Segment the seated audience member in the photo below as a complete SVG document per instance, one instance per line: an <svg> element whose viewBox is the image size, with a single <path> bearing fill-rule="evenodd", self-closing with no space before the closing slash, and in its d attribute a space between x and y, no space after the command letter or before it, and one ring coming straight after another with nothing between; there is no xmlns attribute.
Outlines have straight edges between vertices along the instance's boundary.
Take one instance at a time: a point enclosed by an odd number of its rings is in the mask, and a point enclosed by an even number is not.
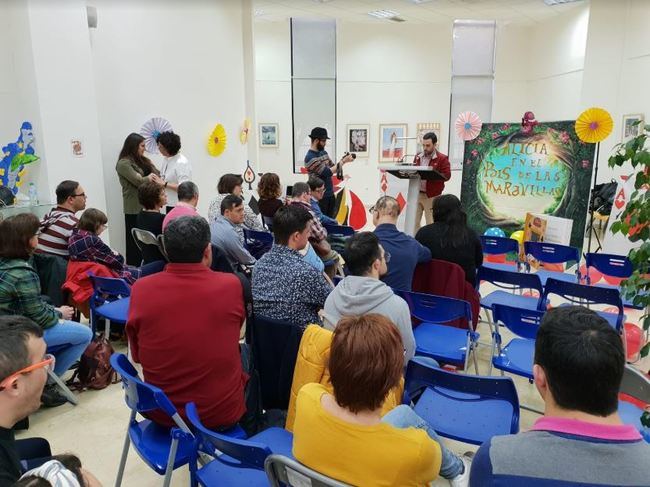
<svg viewBox="0 0 650 487"><path fill-rule="evenodd" d="M38 467L32 469L25 473L12 487L101 487L101 484L95 476L81 466L81 461L75 455L67 454L55 456Z"/></svg>
<svg viewBox="0 0 650 487"><path fill-rule="evenodd" d="M388 265L388 273L382 277L382 281L388 286L395 289L411 291L414 272L417 264L431 261L431 251L412 237L398 230L396 225L400 212L399 202L391 196L382 196L371 210L375 227L374 233L379 239L383 248L391 255L391 261Z"/></svg>
<svg viewBox="0 0 650 487"><path fill-rule="evenodd" d="M177 191L180 184L187 181L191 181L192 177L192 168L190 162L184 155L180 153L181 145L181 140L179 135L171 131L161 132L156 139L158 148L161 154L164 158L160 172L161 177L164 181L164 185L166 192L168 209L170 209L178 203Z"/></svg>
<svg viewBox="0 0 650 487"><path fill-rule="evenodd" d="M415 345L410 311L406 302L400 297L394 294L391 288L379 279L386 273L388 261L392 258L382 247L377 236L370 232L358 232L346 241L345 255L346 264L350 274L337 285L328 297L324 306L324 326L329 329L334 329L339 321L344 316L356 316L371 313L379 314L389 319L399 330L404 346L404 361L405 365L414 355Z"/></svg>
<svg viewBox="0 0 650 487"><path fill-rule="evenodd" d="M327 240L327 231L322 224L313 211L311 205L311 191L309 185L303 182L300 182L293 185L292 192L293 197L290 205L299 207L305 209L312 217L311 232L308 240L316 252L323 261L328 261L334 259L338 259L338 254L332 250L330 245Z"/></svg>
<svg viewBox="0 0 650 487"><path fill-rule="evenodd" d="M302 207L290 205L279 209L274 217L273 223L274 243L271 249L259 259L253 269L252 286L254 313L269 318L284 321L304 328L308 323L322 324L318 312L323 306L328 295L332 289L325 276L304 260L300 252L308 244L313 216Z"/></svg>
<svg viewBox="0 0 650 487"><path fill-rule="evenodd" d="M41 394L47 380L47 369L54 367L54 357L46 353L46 344L43 338L43 330L30 319L20 316L1 316L0 321L0 487L10 487L24 474L23 462L30 468L37 468L52 457L49 442L42 438L15 439L13 426L39 409ZM100 485L90 473L82 469L79 460L72 455L62 455L58 458L68 468L59 468L59 472L75 473L68 471L73 469L81 473L86 483L77 485L92 487ZM69 465L68 458L73 458L77 461ZM16 485L39 485L21 482ZM51 485L76 485L55 483ZM57 477L45 477L49 480Z"/></svg>
<svg viewBox="0 0 650 487"><path fill-rule="evenodd" d="M186 216L173 220L163 233L169 261L164 271L137 281L133 286L126 330L133 359L141 364L145 381L161 388L185 418L184 406L194 400L203 423L210 428L220 429L236 424L247 411L244 392L248 377L242 368L239 346L240 329L245 317L242 288L240 281L235 275L210 271L212 257L209 225L203 218ZM156 421L168 426L173 424L165 415L154 412L149 416Z"/></svg>
<svg viewBox="0 0 650 487"><path fill-rule="evenodd" d="M162 226L163 231L172 220L181 216L198 216L198 212L196 208L198 204L199 196L198 186L191 181L186 181L178 185L177 192L178 201L173 209L168 212L164 218Z"/></svg>
<svg viewBox="0 0 650 487"><path fill-rule="evenodd" d="M85 209L87 198L82 187L75 181L66 180L60 183L55 190L57 201L57 206L48 213L43 219L40 224L40 232L38 238L37 252L55 255L68 259L68 241L73 229L79 221L75 215L78 211Z"/></svg>
<svg viewBox="0 0 650 487"><path fill-rule="evenodd" d="M225 174L219 180L217 189L218 193L210 203L208 215L208 222L213 222L220 216L221 202L228 194L232 194L243 199L243 194L242 190L243 178L237 174ZM243 232L244 227L254 230L264 230L259 216L253 212L249 205L245 203L244 208L245 215L243 224L237 226L236 230L239 237L242 242L244 241Z"/></svg>
<svg viewBox="0 0 650 487"><path fill-rule="evenodd" d="M210 225L211 235L211 243L224 252L233 268L238 268L244 266L251 266L255 264L256 260L246 249L239 239L235 230L235 226L242 223L244 219L244 202L240 197L233 195L228 195L221 201L221 216Z"/></svg>
<svg viewBox="0 0 650 487"><path fill-rule="evenodd" d="M138 189L138 199L143 208L138 215L136 221L136 228L147 231L156 236L161 235L164 216L160 211L167 203L167 197L164 186L154 182L144 182ZM144 264L161 260L165 260L159 249L153 245L144 245L142 250L143 260Z"/></svg>
<svg viewBox="0 0 650 487"><path fill-rule="evenodd" d="M298 461L323 474L352 485L421 486L433 481L438 475L451 480L452 486L468 485L469 460L461 458L445 448L432 428L408 406L400 405L381 417L382 405L388 394L400 382L403 371L403 344L398 330L386 317L375 314L361 316L344 318L337 325L332 340L329 359L329 370L333 394L322 384L311 383L302 387L298 394L294 427L293 454Z"/></svg>
<svg viewBox="0 0 650 487"><path fill-rule="evenodd" d="M433 213L434 223L423 227L417 232L415 239L430 250L432 258L458 264L465 272L466 281L475 287L476 281L476 269L482 265L483 259L482 249L480 240L476 233L467 224L466 213L462 210L460 200L454 195L446 194L436 197L433 201Z"/></svg>
<svg viewBox="0 0 650 487"><path fill-rule="evenodd" d="M44 339L48 346L66 345L64 349L57 353L54 372L61 377L80 357L92 339L92 333L89 327L70 321L75 310L68 306L55 307L45 302L41 294L40 280L36 272L28 263L29 258L36 248L39 219L31 213L23 213L8 218L0 222L0 315L22 315L32 320L43 329ZM46 385L42 399L45 406L61 405L67 400L57 391L56 383Z"/></svg>
<svg viewBox="0 0 650 487"><path fill-rule="evenodd" d="M94 208L88 208L81 216L78 225L74 230L69 240L69 252L71 261L84 262L93 262L104 265L130 284L134 282L139 277L141 272L139 268L126 265L124 257L113 250L101 240L100 236L107 227L107 217L102 211Z"/></svg>
<svg viewBox="0 0 650 487"><path fill-rule="evenodd" d="M311 198L310 202L312 211L322 224L339 225L338 221L324 214L320 208L319 203L323 198L325 191L325 184L323 180L316 176L309 176L308 184L311 192Z"/></svg>
<svg viewBox="0 0 650 487"><path fill-rule="evenodd" d="M533 374L536 387L545 402L544 416L538 419L530 430L516 435L495 436L482 445L475 456L471 473L471 485L476 487L504 485L521 486L633 486L650 485L650 448L633 425L624 425L617 412L619 391L625 367L625 357L621 337L603 318L587 308L576 306L557 307L546 312L536 338Z"/></svg>
<svg viewBox="0 0 650 487"><path fill-rule="evenodd" d="M261 216L268 218L272 218L277 210L285 205L281 198L282 194L282 189L278 175L274 173L264 173L261 177L257 187L259 198L258 205Z"/></svg>

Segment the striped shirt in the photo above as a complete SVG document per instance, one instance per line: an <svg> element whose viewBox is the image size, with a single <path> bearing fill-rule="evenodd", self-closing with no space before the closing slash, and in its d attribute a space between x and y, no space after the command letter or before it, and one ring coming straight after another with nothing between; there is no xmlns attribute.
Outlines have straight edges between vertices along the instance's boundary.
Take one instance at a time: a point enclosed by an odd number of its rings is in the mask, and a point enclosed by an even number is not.
<svg viewBox="0 0 650 487"><path fill-rule="evenodd" d="M68 258L69 254L68 249L68 240L77 224L79 220L76 217L74 212L63 207L57 206L46 215L41 222L37 250L38 252L56 255L61 257Z"/></svg>
<svg viewBox="0 0 650 487"><path fill-rule="evenodd" d="M536 422L531 431L509 436L495 436L481 446L473 460L470 478L470 487L508 486L517 487L529 487L650 486L650 445L644 442L637 430L632 425L602 425L564 418L542 417Z"/></svg>

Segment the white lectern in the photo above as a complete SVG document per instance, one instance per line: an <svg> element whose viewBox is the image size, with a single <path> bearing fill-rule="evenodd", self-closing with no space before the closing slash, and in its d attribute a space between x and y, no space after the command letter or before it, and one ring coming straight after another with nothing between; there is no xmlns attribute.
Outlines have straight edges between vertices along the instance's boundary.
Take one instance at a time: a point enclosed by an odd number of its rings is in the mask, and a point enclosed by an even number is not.
<svg viewBox="0 0 650 487"><path fill-rule="evenodd" d="M404 226L403 232L413 236L415 232L415 221L416 211L421 184L421 180L437 180L446 181L446 178L434 168L426 166L418 166L406 164L398 164L394 165L380 165L379 168L400 179L409 179L407 194L407 199Z"/></svg>

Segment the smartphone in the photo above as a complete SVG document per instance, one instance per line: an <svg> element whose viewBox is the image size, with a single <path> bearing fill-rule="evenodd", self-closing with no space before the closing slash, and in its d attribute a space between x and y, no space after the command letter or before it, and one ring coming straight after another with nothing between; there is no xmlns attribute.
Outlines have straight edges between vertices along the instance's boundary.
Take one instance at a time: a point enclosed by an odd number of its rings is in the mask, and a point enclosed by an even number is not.
<svg viewBox="0 0 650 487"><path fill-rule="evenodd" d="M287 185L286 190L286 197L291 198L292 196L292 192L293 186L291 185Z"/></svg>

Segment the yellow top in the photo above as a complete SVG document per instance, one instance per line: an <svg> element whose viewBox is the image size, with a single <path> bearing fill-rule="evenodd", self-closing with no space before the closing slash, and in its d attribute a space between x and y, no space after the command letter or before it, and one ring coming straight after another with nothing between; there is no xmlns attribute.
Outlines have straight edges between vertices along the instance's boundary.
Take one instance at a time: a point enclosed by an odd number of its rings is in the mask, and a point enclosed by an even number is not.
<svg viewBox="0 0 650 487"><path fill-rule="evenodd" d="M310 383L302 387L298 395L294 428L293 453L296 459L307 466L337 480L357 486L425 486L437 477L441 464L441 450L439 444L430 438L424 430L413 428L400 429L385 423L374 425L362 425L346 422L325 411L321 404L321 397L329 392L322 384Z"/></svg>

